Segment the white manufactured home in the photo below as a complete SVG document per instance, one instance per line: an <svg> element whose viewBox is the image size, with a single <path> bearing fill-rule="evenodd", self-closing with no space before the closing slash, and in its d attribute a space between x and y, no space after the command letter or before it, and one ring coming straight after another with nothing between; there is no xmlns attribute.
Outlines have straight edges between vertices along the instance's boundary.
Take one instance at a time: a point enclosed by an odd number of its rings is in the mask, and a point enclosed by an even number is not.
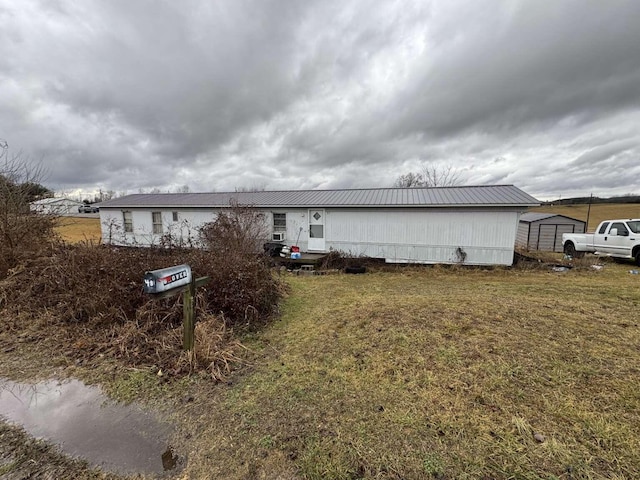
<svg viewBox="0 0 640 480"><path fill-rule="evenodd" d="M76 214L78 213L78 207L84 204L81 202L65 198L46 198L44 199L35 201L30 203L30 209L31 211L48 215L57 215L66 216Z"/></svg>
<svg viewBox="0 0 640 480"><path fill-rule="evenodd" d="M217 213L234 203L251 206L263 213L269 236L265 241L280 241L288 245L298 245L302 252L324 253L335 250L358 256L381 258L390 263L463 263L473 265L511 265L520 213L529 207L539 205L539 201L512 185L431 188L400 188L212 193L160 194L138 194L117 198L99 204L103 243L146 246L160 244L163 235L169 234L187 241L196 237L199 226L215 220Z"/></svg>

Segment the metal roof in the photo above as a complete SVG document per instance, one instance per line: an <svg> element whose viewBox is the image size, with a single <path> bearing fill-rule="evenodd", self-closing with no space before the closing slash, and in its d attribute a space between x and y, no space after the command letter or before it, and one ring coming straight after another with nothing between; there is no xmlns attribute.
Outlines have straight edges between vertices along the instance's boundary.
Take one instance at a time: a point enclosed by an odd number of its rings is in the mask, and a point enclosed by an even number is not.
<svg viewBox="0 0 640 480"><path fill-rule="evenodd" d="M550 213L534 212L531 212L520 215L520 221L527 223L530 223L546 219L553 217L560 217L583 223L587 223L584 221L563 215Z"/></svg>
<svg viewBox="0 0 640 480"><path fill-rule="evenodd" d="M520 207L537 206L540 202L513 185L496 185L494 186L475 186L416 188L388 188L366 189L268 191L250 192L198 193L135 194L117 198L97 204L102 208L195 208L228 207L234 200L238 204L273 208L284 207L430 207L491 206L515 206Z"/></svg>

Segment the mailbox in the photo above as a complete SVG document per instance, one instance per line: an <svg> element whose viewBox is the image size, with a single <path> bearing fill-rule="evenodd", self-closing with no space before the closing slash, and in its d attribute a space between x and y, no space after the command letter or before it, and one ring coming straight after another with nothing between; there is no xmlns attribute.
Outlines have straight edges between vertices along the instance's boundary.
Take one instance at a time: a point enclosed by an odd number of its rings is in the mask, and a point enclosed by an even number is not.
<svg viewBox="0 0 640 480"><path fill-rule="evenodd" d="M143 279L144 285L144 292L151 294L160 294L186 286L190 284L192 280L192 276L191 269L189 265L184 264L163 269L146 272Z"/></svg>

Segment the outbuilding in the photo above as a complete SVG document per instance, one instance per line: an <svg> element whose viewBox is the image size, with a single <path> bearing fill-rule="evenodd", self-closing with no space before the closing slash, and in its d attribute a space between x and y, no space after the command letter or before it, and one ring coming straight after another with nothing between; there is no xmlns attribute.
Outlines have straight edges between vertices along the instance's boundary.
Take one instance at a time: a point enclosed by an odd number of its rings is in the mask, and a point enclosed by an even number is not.
<svg viewBox="0 0 640 480"><path fill-rule="evenodd" d="M517 235L516 242L517 247L527 251L532 250L562 252L563 248L562 243L562 233L584 233L586 230L586 222L573 218L562 215L550 213L529 212L523 214L520 218Z"/></svg>
<svg viewBox="0 0 640 480"><path fill-rule="evenodd" d="M58 198L52 197L39 200L30 203L30 210L39 213L50 215L66 216L78 213L78 207L82 205L82 202L66 198Z"/></svg>
<svg viewBox="0 0 640 480"><path fill-rule="evenodd" d="M323 253L335 250L354 256L380 258L390 263L461 263L475 265L512 265L515 241L520 213L529 207L539 205L536 199L512 185L430 188L400 188L203 193L135 194L99 203L103 242L120 245L158 246L167 235L188 244L197 238L198 229L205 223L214 221L219 212L234 203L251 206L262 213L268 235L265 241L276 241L299 246L301 251Z"/></svg>

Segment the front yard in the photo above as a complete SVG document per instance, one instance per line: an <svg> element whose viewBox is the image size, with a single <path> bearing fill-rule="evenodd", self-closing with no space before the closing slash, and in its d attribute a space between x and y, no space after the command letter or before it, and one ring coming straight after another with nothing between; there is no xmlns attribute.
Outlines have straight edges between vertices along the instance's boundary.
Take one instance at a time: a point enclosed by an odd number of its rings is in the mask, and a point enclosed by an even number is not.
<svg viewBox="0 0 640 480"><path fill-rule="evenodd" d="M245 334L240 340L246 348L242 364L225 382L215 384L203 375L167 382L152 369L115 368L108 357L95 368L85 368L44 344L15 341L16 349L1 352L0 377L73 376L102 383L114 396L160 405L178 427L174 445L187 464L177 478L297 478L320 479L383 478L640 478L640 387L639 276L628 273L632 265L607 264L600 272L587 267L559 273L546 269L403 268L363 275L285 276L291 291L282 305L281 317L262 329Z"/></svg>

